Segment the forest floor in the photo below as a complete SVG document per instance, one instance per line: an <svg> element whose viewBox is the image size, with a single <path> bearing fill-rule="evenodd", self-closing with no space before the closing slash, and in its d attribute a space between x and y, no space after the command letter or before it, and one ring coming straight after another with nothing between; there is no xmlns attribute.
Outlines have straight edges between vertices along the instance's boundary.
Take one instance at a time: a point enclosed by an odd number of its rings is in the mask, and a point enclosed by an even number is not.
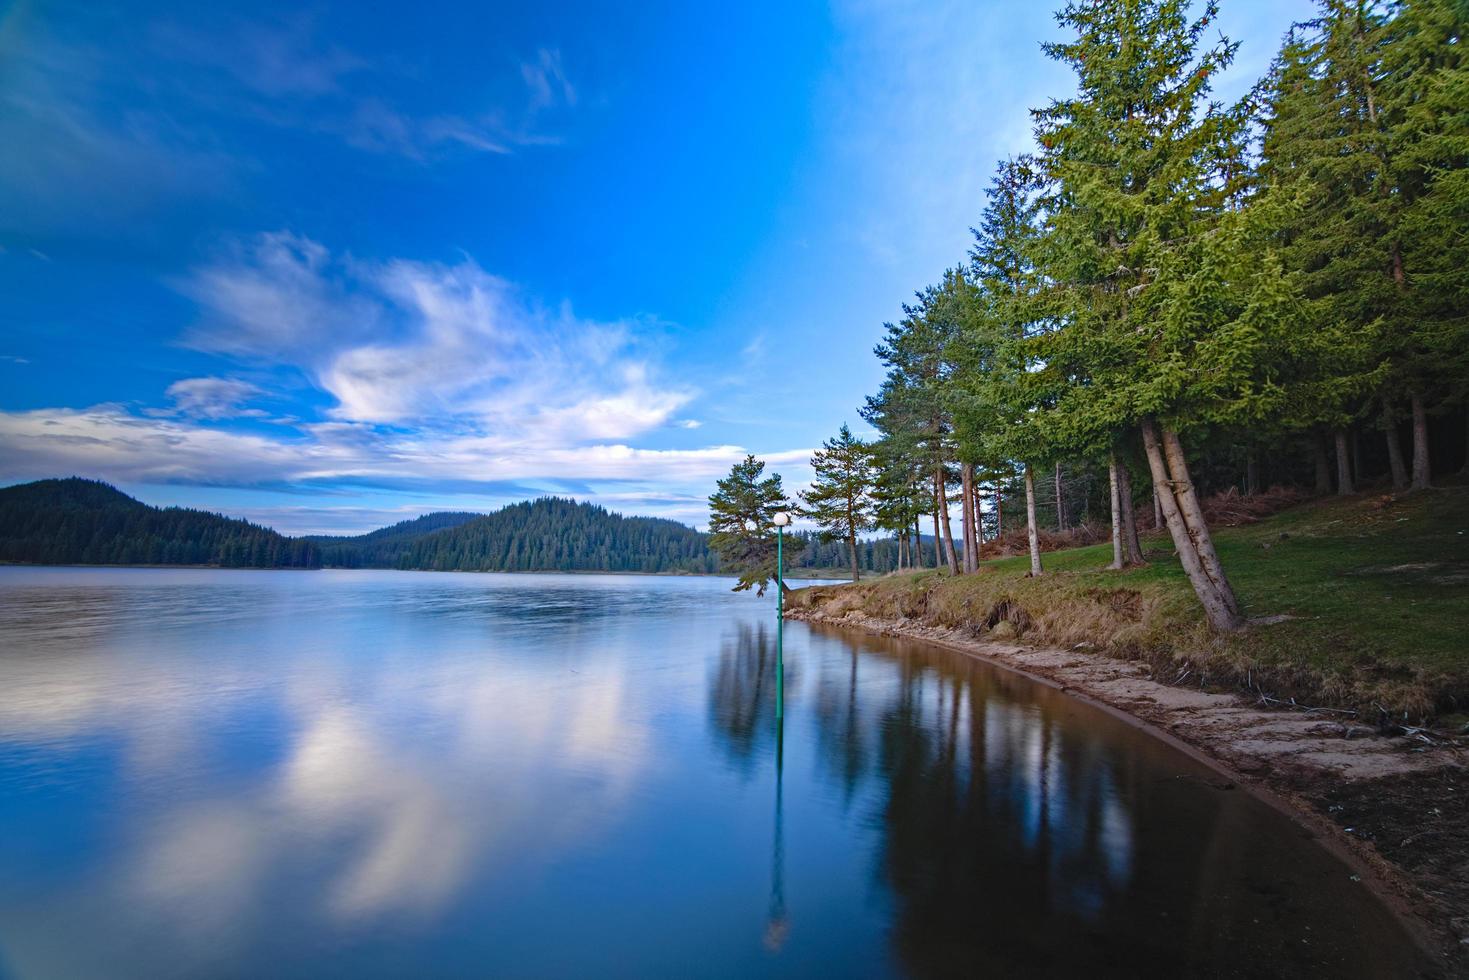
<svg viewBox="0 0 1469 980"><path fill-rule="evenodd" d="M820 623L921 638L989 659L1120 711L1198 751L1247 785L1262 787L1295 810L1311 828L1371 869L1387 897L1427 928L1454 976L1469 971L1469 733L1469 487L1456 485L1405 496L1367 495L1305 503L1253 524L1215 529L1216 545L1251 624L1236 636L1211 635L1165 534L1144 538L1149 566L1109 571L1110 544L1046 553L1044 575L1031 579L1026 556L985 561L977 575L955 577L933 570L795 591L787 600L788 616Z"/></svg>

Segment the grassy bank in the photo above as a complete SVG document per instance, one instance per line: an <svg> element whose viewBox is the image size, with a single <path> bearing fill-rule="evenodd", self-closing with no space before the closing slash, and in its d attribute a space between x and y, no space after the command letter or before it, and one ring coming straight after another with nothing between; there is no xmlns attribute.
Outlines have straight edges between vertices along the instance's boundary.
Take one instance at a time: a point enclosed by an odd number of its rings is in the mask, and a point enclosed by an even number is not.
<svg viewBox="0 0 1469 980"><path fill-rule="evenodd" d="M854 610L866 615L971 630L978 636L1076 648L1093 653L1148 660L1160 678L1248 688L1272 696L1357 710L1366 722L1388 716L1462 724L1469 709L1469 488L1461 485L1401 497L1369 496L1302 504L1253 525L1216 529L1216 545L1252 625L1236 635L1211 635L1166 534L1145 539L1149 565L1120 571L1109 571L1110 543L1046 554L1046 575L1030 579L1025 556L985 561L979 574L955 578L936 570L893 575L855 585L816 587L794 592L788 606L839 615Z"/></svg>

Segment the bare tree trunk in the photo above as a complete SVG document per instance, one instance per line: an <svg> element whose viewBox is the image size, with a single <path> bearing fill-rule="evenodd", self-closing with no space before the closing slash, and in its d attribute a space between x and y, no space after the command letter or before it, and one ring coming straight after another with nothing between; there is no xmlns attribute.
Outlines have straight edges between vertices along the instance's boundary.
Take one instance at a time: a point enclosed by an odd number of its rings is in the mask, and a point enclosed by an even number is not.
<svg viewBox="0 0 1469 980"><path fill-rule="evenodd" d="M935 486L941 521L944 548L951 574L957 576L960 572L953 540L946 487L942 467L935 471Z"/></svg>
<svg viewBox="0 0 1469 980"><path fill-rule="evenodd" d="M1003 506L1001 484L1000 480L997 476L995 484L995 502L997 525L996 540L1000 539L1003 535Z"/></svg>
<svg viewBox="0 0 1469 980"><path fill-rule="evenodd" d="M1311 438L1315 468L1315 494L1320 495L1326 495L1332 493L1331 467L1329 454L1324 435L1318 431L1313 433Z"/></svg>
<svg viewBox="0 0 1469 980"><path fill-rule="evenodd" d="M1335 433L1336 463L1337 475L1337 495L1351 495L1355 493L1352 477L1349 455L1349 442L1347 433L1345 429L1338 429Z"/></svg>
<svg viewBox="0 0 1469 980"><path fill-rule="evenodd" d="M1061 462L1057 461L1054 471L1055 495L1055 501L1058 531L1064 532L1066 528L1066 517L1064 504Z"/></svg>
<svg viewBox="0 0 1469 980"><path fill-rule="evenodd" d="M1196 541L1185 521L1174 488L1174 480L1164 456L1156 423L1149 417L1140 423L1144 445L1155 488L1155 501L1161 509L1184 569L1205 611L1208 621L1216 630L1227 631L1237 629L1241 624L1240 617L1219 593L1217 586L1204 569Z"/></svg>
<svg viewBox="0 0 1469 980"><path fill-rule="evenodd" d="M976 548L975 556L976 568L981 556L982 546L985 541L985 530L983 524L982 497L982 490L980 481L971 476L972 509L975 516Z"/></svg>
<svg viewBox="0 0 1469 980"><path fill-rule="evenodd" d="M1120 485L1116 455L1112 452L1109 456L1109 476L1112 528L1113 561L1109 567L1114 570L1124 568L1123 534L1121 508Z"/></svg>
<svg viewBox="0 0 1469 980"><path fill-rule="evenodd" d="M975 533L976 521L973 492L973 465L965 462L961 467L962 504L961 508L963 523L963 570L967 575L976 571L977 545Z"/></svg>
<svg viewBox="0 0 1469 980"><path fill-rule="evenodd" d="M934 568L940 568L943 564L942 544L940 531L938 511L935 509L932 516L933 532L933 542L935 561Z"/></svg>
<svg viewBox="0 0 1469 980"><path fill-rule="evenodd" d="M1253 496L1259 493L1260 487L1258 458L1255 450L1249 449L1246 456L1245 496Z"/></svg>
<svg viewBox="0 0 1469 980"><path fill-rule="evenodd" d="M1428 430L1425 405L1421 395L1412 392L1410 399L1412 418L1413 440L1412 487L1415 490L1430 488L1431 484L1431 470L1429 457Z"/></svg>
<svg viewBox="0 0 1469 980"><path fill-rule="evenodd" d="M1039 547L1038 532L1036 520L1035 485L1034 473L1031 464L1026 463L1024 472L1027 516L1027 525L1031 570L1031 576L1041 576L1043 572Z"/></svg>
<svg viewBox="0 0 1469 980"><path fill-rule="evenodd" d="M1385 407L1385 439L1388 453L1393 489L1400 491L1406 489L1409 481L1408 473L1403 454L1401 440L1396 421Z"/></svg>
<svg viewBox="0 0 1469 980"><path fill-rule="evenodd" d="M1118 469L1120 501L1123 521L1123 539L1125 562L1130 565L1146 564L1144 557L1138 531L1130 472L1126 462L1119 461Z"/></svg>
<svg viewBox="0 0 1469 980"><path fill-rule="evenodd" d="M1189 532L1194 541L1202 566L1231 612L1238 618L1240 613L1237 600L1212 543L1212 538L1203 514L1197 493L1192 481L1184 452L1176 432L1165 427L1161 432L1164 452L1172 479L1172 489Z"/></svg>
<svg viewBox="0 0 1469 980"><path fill-rule="evenodd" d="M1153 492L1153 526L1154 530L1161 530L1164 525L1164 520L1160 495L1155 484Z"/></svg>

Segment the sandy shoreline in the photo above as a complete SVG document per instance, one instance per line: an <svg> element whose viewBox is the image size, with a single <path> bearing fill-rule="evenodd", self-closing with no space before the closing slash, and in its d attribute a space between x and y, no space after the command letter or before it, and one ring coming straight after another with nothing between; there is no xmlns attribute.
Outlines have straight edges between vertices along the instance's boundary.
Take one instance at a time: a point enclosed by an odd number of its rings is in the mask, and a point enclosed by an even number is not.
<svg viewBox="0 0 1469 980"><path fill-rule="evenodd" d="M1253 706L1236 694L1214 692L1156 680L1147 664L1088 654L1083 650L1044 649L978 639L962 630L866 616L854 610L837 616L810 609L787 609L787 617L820 625L927 642L975 657L1059 689L1142 728L1210 766L1288 814L1346 862L1393 908L1450 976L1469 976L1469 915L1461 841L1444 840L1437 818L1463 825L1465 799L1446 799L1439 808L1432 796L1469 780L1463 757L1449 749L1428 749L1412 739L1379 735L1374 729L1328 714ZM1373 842L1371 831L1339 824L1343 812L1355 814L1386 807L1401 819L1404 801L1423 809L1423 837L1432 837L1444 853L1431 869L1410 868L1385 856ZM1387 828L1390 816L1380 813L1377 821ZM1372 826L1372 814L1353 823Z"/></svg>

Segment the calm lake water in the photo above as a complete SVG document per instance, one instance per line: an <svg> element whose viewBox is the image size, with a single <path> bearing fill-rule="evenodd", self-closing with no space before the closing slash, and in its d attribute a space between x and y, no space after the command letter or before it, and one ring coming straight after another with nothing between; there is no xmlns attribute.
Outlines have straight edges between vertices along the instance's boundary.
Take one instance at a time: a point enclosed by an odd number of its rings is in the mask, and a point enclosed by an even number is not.
<svg viewBox="0 0 1469 980"><path fill-rule="evenodd" d="M1063 695L943 650L787 624L785 724L775 723L775 608L720 579L355 572L0 568L0 973L20 977L411 975L420 976L1391 976L1411 975L1414 953L1393 919L1295 824L1163 745Z"/></svg>

